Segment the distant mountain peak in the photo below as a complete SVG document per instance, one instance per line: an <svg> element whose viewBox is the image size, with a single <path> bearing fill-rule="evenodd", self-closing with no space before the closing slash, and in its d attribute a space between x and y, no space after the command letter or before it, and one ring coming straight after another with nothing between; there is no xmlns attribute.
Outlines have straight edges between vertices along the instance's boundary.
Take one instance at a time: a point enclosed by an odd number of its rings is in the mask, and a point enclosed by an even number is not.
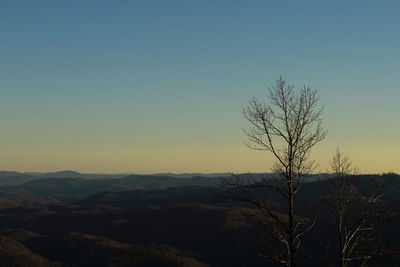
<svg viewBox="0 0 400 267"><path fill-rule="evenodd" d="M82 174L76 171L68 170L64 170L62 171L50 172L46 174L57 174L72 175L78 175Z"/></svg>

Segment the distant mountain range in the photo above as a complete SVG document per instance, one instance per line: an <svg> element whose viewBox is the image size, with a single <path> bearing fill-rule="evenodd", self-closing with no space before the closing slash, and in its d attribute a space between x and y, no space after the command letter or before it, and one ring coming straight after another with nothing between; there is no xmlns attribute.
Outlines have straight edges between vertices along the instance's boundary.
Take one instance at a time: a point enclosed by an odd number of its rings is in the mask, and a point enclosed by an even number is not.
<svg viewBox="0 0 400 267"><path fill-rule="evenodd" d="M197 173L185 173L179 174L169 173L147 174L143 175L130 173L108 174L81 173L74 171L68 170L63 171L39 173L37 172L26 172L4 171L0 171L0 186L5 186L18 185L27 182L40 179L53 178L61 179L70 178L78 178L86 180L111 179L117 179L127 177L131 175L146 177L162 177L185 178L198 177L211 178L226 177L231 174L225 173L211 173L207 174Z"/></svg>
<svg viewBox="0 0 400 267"><path fill-rule="evenodd" d="M15 207L21 205L29 205L38 206L53 204L70 203L92 195L104 192L147 191L151 191L178 188L180 188L176 194L180 198L190 199L191 193L187 193L184 188L197 188L201 192L215 186L219 183L221 178L226 178L229 174L225 173L205 174L194 173L176 174L163 174L141 175L133 174L129 175L125 174L84 174L72 171L66 171L46 173L23 173L2 171L0 174L0 208L11 207ZM243 177L250 176L256 180L261 177L272 178L276 176L272 174L241 174ZM127 198L135 198L139 203L142 196L141 192ZM312 176L311 180L317 179L321 176ZM108 202L101 196L102 201ZM203 193L200 198L204 197Z"/></svg>

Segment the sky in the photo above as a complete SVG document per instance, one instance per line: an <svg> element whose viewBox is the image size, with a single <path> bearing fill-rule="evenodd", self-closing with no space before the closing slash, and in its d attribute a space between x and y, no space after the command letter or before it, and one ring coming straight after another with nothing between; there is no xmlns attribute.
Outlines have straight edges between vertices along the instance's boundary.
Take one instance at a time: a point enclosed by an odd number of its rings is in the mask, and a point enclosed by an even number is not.
<svg viewBox="0 0 400 267"><path fill-rule="evenodd" d="M349 156L362 173L400 172L400 105L400 28L400 1L370 1L366 0L338 1L161 1L74 1L0 1L0 170L41 171L71 170L100 173L221 172L269 172L274 159L266 152L252 150L245 146L246 138L242 130L249 127L241 112L253 96L266 101L266 89L281 75L297 88L307 85L318 90L321 104L325 106L323 117L328 136L313 151L313 157L319 164L318 171L327 171L329 162L337 146Z"/></svg>

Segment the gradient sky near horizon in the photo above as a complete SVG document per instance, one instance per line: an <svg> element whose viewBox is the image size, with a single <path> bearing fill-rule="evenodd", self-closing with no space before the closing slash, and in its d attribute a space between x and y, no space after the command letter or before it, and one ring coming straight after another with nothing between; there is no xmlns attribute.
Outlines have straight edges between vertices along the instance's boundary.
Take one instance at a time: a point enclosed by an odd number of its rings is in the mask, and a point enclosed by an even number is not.
<svg viewBox="0 0 400 267"><path fill-rule="evenodd" d="M182 1L0 1L0 170L51 171L69 169L84 172L133 172L137 173L182 172L269 172L273 158L266 153L251 150L244 145L246 138L240 129L248 127L240 112L252 97L265 98L267 89L281 73L291 84L299 87L305 84L318 89L321 101L325 105L324 124L330 134L312 153L322 171L328 170L328 163L337 146L349 155L362 173L400 172L400 14L400 1Z"/></svg>

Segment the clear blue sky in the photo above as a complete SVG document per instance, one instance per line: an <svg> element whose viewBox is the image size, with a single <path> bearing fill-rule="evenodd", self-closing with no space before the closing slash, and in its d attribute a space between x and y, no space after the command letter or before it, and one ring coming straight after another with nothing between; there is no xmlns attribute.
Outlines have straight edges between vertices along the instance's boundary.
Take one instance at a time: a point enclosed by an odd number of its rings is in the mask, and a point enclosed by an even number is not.
<svg viewBox="0 0 400 267"><path fill-rule="evenodd" d="M323 172L337 145L348 154L363 172L400 171L399 153L400 149L400 106L400 1L130 1L53 1L0 1L0 169L27 171L41 171L71 169L86 172L192 172L269 171L272 158L264 153L249 150L243 144L245 137L240 130L247 126L240 113L252 96L263 98L267 87L281 74L292 84L299 87L306 84L319 89L321 101L325 106L325 125L329 132L327 139L316 149L315 156Z"/></svg>

